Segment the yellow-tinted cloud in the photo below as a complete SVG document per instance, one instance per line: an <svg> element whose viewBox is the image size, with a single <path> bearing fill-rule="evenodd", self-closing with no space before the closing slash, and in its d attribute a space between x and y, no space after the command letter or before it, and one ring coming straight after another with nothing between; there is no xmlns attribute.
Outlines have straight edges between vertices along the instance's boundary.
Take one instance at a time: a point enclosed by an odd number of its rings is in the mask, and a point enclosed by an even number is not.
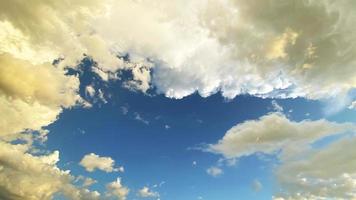
<svg viewBox="0 0 356 200"><path fill-rule="evenodd" d="M46 126L55 121L62 108L68 108L75 105L81 99L77 93L79 85L79 81L77 77L73 76L67 76L64 71L49 64L37 65L33 65L26 61L17 59L8 54L0 54L0 102L2 106L0 108L0 135L12 134L23 131L27 129L39 130L42 126Z"/></svg>
<svg viewBox="0 0 356 200"><path fill-rule="evenodd" d="M107 191L106 195L109 197L113 197L118 199L119 200L126 200L127 196L128 195L130 190L121 183L121 178L117 178L117 180L110 183L106 185Z"/></svg>
<svg viewBox="0 0 356 200"><path fill-rule="evenodd" d="M0 142L0 199L17 200L39 200L37 199L46 200L52 199L53 195L57 193L60 193L73 200L93 199L98 199L98 192L92 192L86 189L78 189L71 183L74 178L68 173L70 172L61 170L55 165L59 160L59 152L57 151L47 155L37 156L32 155L26 152L26 148L23 148L22 145L15 145L8 143Z"/></svg>
<svg viewBox="0 0 356 200"><path fill-rule="evenodd" d="M92 153L85 155L80 162L80 165L84 167L87 171L92 172L97 169L102 170L106 172L120 171L123 172L124 170L124 168L123 167L115 168L115 161L110 157L101 157L93 153Z"/></svg>
<svg viewBox="0 0 356 200"><path fill-rule="evenodd" d="M276 167L275 173L282 188L275 199L322 199L326 198L345 199L351 199L356 198L355 186L356 174L354 158L355 157L353 144L356 140L355 136L343 138L321 148L313 148L313 144L330 136L355 130L355 125L347 123L337 123L324 120L311 121L307 120L296 122L290 120L280 113L272 113L255 120L247 121L232 127L218 143L210 146L208 151L221 154L227 158L239 158L256 154L265 154L274 155L279 159L279 163Z"/></svg>

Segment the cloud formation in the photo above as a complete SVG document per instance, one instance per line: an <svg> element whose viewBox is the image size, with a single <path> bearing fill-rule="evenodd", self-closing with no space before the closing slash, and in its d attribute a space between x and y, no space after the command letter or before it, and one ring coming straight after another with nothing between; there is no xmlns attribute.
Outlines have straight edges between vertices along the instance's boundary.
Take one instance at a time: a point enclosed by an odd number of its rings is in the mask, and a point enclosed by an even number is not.
<svg viewBox="0 0 356 200"><path fill-rule="evenodd" d="M110 157L102 157L93 153L91 153L86 155L85 155L80 162L80 165L84 167L87 171L92 172L96 170L97 169L107 172L116 172L118 171L123 172L125 168L121 167L115 168L115 161Z"/></svg>
<svg viewBox="0 0 356 200"><path fill-rule="evenodd" d="M106 189L107 187L107 191L106 195L109 197L114 197L118 199L119 200L125 200L127 198L127 194L128 196L130 190L126 187L122 185L121 180L121 178L117 178L117 180L108 184L107 183Z"/></svg>
<svg viewBox="0 0 356 200"><path fill-rule="evenodd" d="M193 2L189 1L174 1L166 2L158 0L154 1L121 1L111 6L114 11L106 18L98 23L98 32L118 44L120 51L131 53L136 61L138 57L149 58L154 63L154 67L150 68L152 75L152 83L158 91L169 97L180 98L196 92L203 96L208 96L221 90L223 96L232 98L240 94L248 94L266 97L305 97L315 99L329 97L337 94L344 93L355 86L355 61L352 55L356 52L353 43L355 30L349 28L356 19L352 14L354 3L350 1L339 2L327 1L290 1L284 2L277 0L263 2L255 1L230 1L226 0ZM123 26L113 26L105 20L113 20ZM128 22L124 20L129 16L136 16L134 22ZM143 80L150 81L146 76ZM146 30L144 34L139 30Z"/></svg>
<svg viewBox="0 0 356 200"><path fill-rule="evenodd" d="M307 120L296 122L290 120L280 113L271 113L256 120L246 121L231 128L219 142L208 147L208 151L220 154L229 159L242 157L260 153L274 155L279 159L280 163L276 168L276 174L282 190L276 193L278 197L288 199L311 199L334 198L348 199L356 197L355 186L355 172L352 160L354 160L355 155L352 150L351 144L355 140L355 136L344 137L324 147L318 148L312 147L315 143L331 136L352 131L355 129L355 125L347 123L337 123L324 120L311 121Z"/></svg>
<svg viewBox="0 0 356 200"><path fill-rule="evenodd" d="M79 80L74 76L69 76L65 75L65 71L55 67L47 63L40 65L33 65L29 62L17 59L8 54L0 54L0 101L1 105L0 112L2 116L0 119L0 135L5 135L12 134L23 131L26 129L39 130L43 126L47 125L55 121L57 117L63 108L69 108L73 106L82 99L78 95Z"/></svg>
<svg viewBox="0 0 356 200"><path fill-rule="evenodd" d="M330 0L320 1L315 0L299 1L295 0L287 1L274 0L262 2L255 0L232 1L227 0L191 2L187 0L179 1L145 0L141 1L77 0L72 2L40 1L30 4L18 0L10 1L1 0L0 4L1 8L0 25L0 38L2 42L0 54L7 53L18 59L26 60L35 64L42 64L62 57L60 64L74 66L83 58L83 54L90 56L98 63L94 70L102 74L115 72L121 69L128 69L132 71L133 79L124 83L127 87L145 92L151 88L172 98L181 98L196 92L205 97L220 91L224 97L232 98L240 94L247 94L265 97L304 97L314 99L325 98L345 93L356 86L355 57L355 30L351 27L356 21L353 12L356 6L354 2L349 0L335 2Z"/></svg>
<svg viewBox="0 0 356 200"><path fill-rule="evenodd" d="M146 187L144 187L137 192L137 195L142 198L148 198L159 197L159 193L157 192L151 191L150 188L149 188L145 186Z"/></svg>
<svg viewBox="0 0 356 200"><path fill-rule="evenodd" d="M36 200L40 199L47 200L52 199L54 194L60 193L69 198L75 200L81 200L85 199L90 200L98 199L100 195L98 192L94 191L93 192L85 188L79 189L72 184L74 177L67 171L62 170L57 167L56 164L59 160L59 152L55 151L46 155L34 156L27 152L28 148L23 145L15 145L0 141L0 199L19 200L27 199L30 200Z"/></svg>

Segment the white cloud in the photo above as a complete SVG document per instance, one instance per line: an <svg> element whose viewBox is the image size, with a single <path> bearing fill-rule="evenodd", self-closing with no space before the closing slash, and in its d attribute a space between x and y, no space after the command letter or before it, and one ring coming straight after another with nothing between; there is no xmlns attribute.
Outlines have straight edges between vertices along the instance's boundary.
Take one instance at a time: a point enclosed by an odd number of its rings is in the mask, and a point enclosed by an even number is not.
<svg viewBox="0 0 356 200"><path fill-rule="evenodd" d="M81 176L76 177L75 183L76 182L81 182L83 187L88 187L98 182L96 180L89 177L85 177L80 175Z"/></svg>
<svg viewBox="0 0 356 200"><path fill-rule="evenodd" d="M134 115L134 119L143 123L147 125L149 125L149 121L145 119L137 112L135 112Z"/></svg>
<svg viewBox="0 0 356 200"><path fill-rule="evenodd" d="M337 141L322 149L313 150L304 155L304 158L296 159L286 162L277 169L278 180L282 183L285 190L289 192L280 194L283 197L289 197L292 190L292 196L296 199L320 199L324 198L333 199L356 199L356 176L355 147L356 137L346 137Z"/></svg>
<svg viewBox="0 0 356 200"><path fill-rule="evenodd" d="M106 185L107 191L106 195L111 197L115 197L120 200L125 200L127 198L127 194L128 196L130 190L126 187L122 185L121 180L120 178L117 178L117 180Z"/></svg>
<svg viewBox="0 0 356 200"><path fill-rule="evenodd" d="M283 150L282 155L287 157L291 154L293 154L297 151L303 151L305 147L322 138L328 136L342 132L346 130L350 130L353 126L350 124L339 124L323 120L312 121L306 120L298 122L291 121L283 115L279 113L271 113L264 116L257 120L246 121L231 128L217 144L210 145L209 149L210 151L223 154L225 157L230 158L246 156L259 152L269 154L275 153L281 149Z"/></svg>
<svg viewBox="0 0 356 200"><path fill-rule="evenodd" d="M119 69L132 69L133 79L127 82L127 86L144 92L153 86L159 92L173 98L181 98L196 92L205 97L220 91L224 97L232 98L240 94L247 94L266 97L305 97L314 99L323 98L345 93L356 85L354 65L356 61L353 56L356 51L354 43L355 30L351 28L356 21L353 12L356 5L351 1L311 0L298 2L274 0L263 2L256 0L233 1L229 0L178 1L146 0L141 1L77 0L72 3L40 0L30 4L17 0L11 1L1 0L0 35L0 54L8 53L16 59L21 59L34 64L41 64L52 61L60 57L64 58L60 65L75 65L83 57L83 53L91 56L99 64L93 69L105 80L109 80L113 72ZM118 53L129 53L130 62L117 57Z"/></svg>
<svg viewBox="0 0 356 200"><path fill-rule="evenodd" d="M86 155L85 155L80 162L80 165L84 167L87 171L92 172L96 170L97 169L107 172L114 172L118 171L123 172L125 168L121 167L115 168L114 165L115 165L115 161L110 157L101 157L93 153L91 153Z"/></svg>
<svg viewBox="0 0 356 200"><path fill-rule="evenodd" d="M223 174L223 170L222 169L218 167L213 166L209 168L205 171L208 173L208 174L214 177L217 177Z"/></svg>
<svg viewBox="0 0 356 200"><path fill-rule="evenodd" d="M281 187L281 192L277 194L277 197L283 197L287 199L313 199L334 198L347 199L356 197L356 173L353 161L354 153L351 146L355 139L355 136L347 137L331 143L331 144L321 148L313 148L312 145L316 142L330 136L355 130L355 125L347 123L337 123L324 120L310 121L306 120L298 122L291 121L283 115L279 113L271 113L256 120L246 121L231 128L217 144L210 145L208 151L210 151L221 154L230 159L261 153L274 155L279 159L279 163L276 168L276 175Z"/></svg>
<svg viewBox="0 0 356 200"><path fill-rule="evenodd" d="M92 85L89 85L85 87L85 91L86 95L89 95L89 97L94 97L94 96L96 92L96 91Z"/></svg>
<svg viewBox="0 0 356 200"><path fill-rule="evenodd" d="M158 91L164 93L168 97L181 98L197 91L203 96L208 96L220 90L225 97L231 98L237 95L246 93L257 96L322 98L335 95L346 91L355 86L355 59L351 56L355 51L352 39L355 31L349 27L356 20L352 15L354 4L350 2L315 1L301 2L283 2L276 0L261 3L256 1L241 1L235 2L226 0L193 2L189 1L173 1L168 2L158 1L122 1L113 6L113 11L107 19L100 21L99 31L104 37L116 42L120 47L122 51L127 51L136 56L148 57L159 64L152 68L152 83L157 87ZM136 15L134 23L125 21L126 17ZM110 19L115 21L123 26L111 26ZM338 70L333 74L336 65ZM145 34L141 33L144 28Z"/></svg>
<svg viewBox="0 0 356 200"><path fill-rule="evenodd" d="M274 110L278 112L283 112L283 110L284 110L282 106L278 104L279 103L275 100L272 100L271 103Z"/></svg>
<svg viewBox="0 0 356 200"><path fill-rule="evenodd" d="M57 117L63 108L69 108L73 106L82 99L78 95L79 80L74 76L69 76L65 75L65 71L55 67L47 63L42 65L33 65L26 61L17 59L7 54L0 54L0 105L1 103L0 112L2 116L0 119L0 135L7 135L23 131L27 129L39 130L43 127L55 121Z"/></svg>
<svg viewBox="0 0 356 200"><path fill-rule="evenodd" d="M356 101L354 101L347 107L350 109L356 109Z"/></svg>
<svg viewBox="0 0 356 200"><path fill-rule="evenodd" d="M146 187L144 187L138 191L137 195L142 198L148 198L159 197L159 193L157 192L151 191L150 188L149 188L145 186Z"/></svg>

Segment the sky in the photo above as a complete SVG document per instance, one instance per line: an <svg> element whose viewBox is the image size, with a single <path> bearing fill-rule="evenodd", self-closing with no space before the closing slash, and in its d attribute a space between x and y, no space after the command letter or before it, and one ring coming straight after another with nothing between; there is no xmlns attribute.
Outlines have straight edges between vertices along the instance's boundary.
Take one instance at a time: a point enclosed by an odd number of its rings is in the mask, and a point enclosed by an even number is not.
<svg viewBox="0 0 356 200"><path fill-rule="evenodd" d="M323 200L356 199L356 58L355 2L351 0L334 1L328 0L287 1L231 0L172 1L154 0L71 0L67 1L45 0L28 1L18 0L0 0L0 200L136 200L143 199L166 200L234 200L238 199L305 200Z"/></svg>

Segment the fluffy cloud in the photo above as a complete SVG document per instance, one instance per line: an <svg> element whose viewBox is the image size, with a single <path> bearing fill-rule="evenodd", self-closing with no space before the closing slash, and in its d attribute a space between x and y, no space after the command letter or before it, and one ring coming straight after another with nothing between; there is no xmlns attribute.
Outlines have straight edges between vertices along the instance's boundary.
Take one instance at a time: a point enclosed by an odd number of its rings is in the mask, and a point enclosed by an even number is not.
<svg viewBox="0 0 356 200"><path fill-rule="evenodd" d="M298 199L319 199L323 198L338 199L356 199L356 176L355 147L356 137L346 137L335 142L323 149L317 150L313 150L307 154L303 154L307 157L300 159L296 159L286 162L278 168L277 175L285 191L282 192L281 196L286 196L290 195L286 191L293 191L293 198Z"/></svg>
<svg viewBox="0 0 356 200"><path fill-rule="evenodd" d="M90 23L92 19L104 12L106 5L105 1L91 0L87 1L79 0L68 2L47 1L41 0L31 3L25 3L18 0L12 1L0 0L0 12L2 13L0 17L1 27L0 36L2 43L0 47L0 53L5 52L13 55L16 57L36 63L50 62L60 57L64 58L63 65L72 65L82 58L84 53L92 56L102 64L113 67L117 65L119 61L113 54L111 54L108 47L103 39L97 36L94 32Z"/></svg>
<svg viewBox="0 0 356 200"><path fill-rule="evenodd" d="M312 121L306 120L299 122L290 121L283 115L279 113L272 113L255 120L247 121L237 125L228 130L224 137L216 144L210 145L209 150L215 152L223 154L226 158L231 158L251 155L257 152L269 154L275 153L281 149L283 149L282 155L287 157L291 154L293 154L300 150L308 146L321 138L342 132L346 130L350 130L353 126L350 124L339 124L323 120Z"/></svg>
<svg viewBox="0 0 356 200"><path fill-rule="evenodd" d="M93 192L86 189L78 189L71 183L74 177L67 171L60 170L56 165L59 160L59 152L57 151L47 155L35 156L27 152L28 149L22 145L15 145L8 143L0 142L0 199L19 200L25 199L34 200L41 199L46 200L52 199L53 195L57 193L60 193L73 200L98 199L94 196L98 196L98 192Z"/></svg>
<svg viewBox="0 0 356 200"><path fill-rule="evenodd" d="M126 187L122 185L121 180L120 178L117 178L117 180L108 184L107 183L106 189L107 187L107 191L106 195L110 197L114 197L120 200L125 200L127 198L127 194L128 196L130 190Z"/></svg>
<svg viewBox="0 0 356 200"><path fill-rule="evenodd" d="M280 162L276 169L276 173L282 189L279 195L281 198L304 199L340 198L343 199L355 198L356 179L353 162L355 155L351 149L352 144L355 139L354 135L350 138L347 137L320 148L314 148L312 145L316 142L322 140L326 137L351 131L355 129L355 125L346 123L336 123L324 120L310 121L306 120L298 122L291 121L280 113L271 113L256 120L246 121L231 128L219 142L208 147L208 151L218 153L229 159L242 157L260 153L276 155Z"/></svg>
<svg viewBox="0 0 356 200"><path fill-rule="evenodd" d="M102 170L106 172L110 172L117 171L123 172L125 168L121 167L115 168L114 165L115 165L115 161L110 157L101 157L93 153L91 153L86 155L85 155L80 162L80 165L84 167L87 171L92 172L97 169Z"/></svg>
<svg viewBox="0 0 356 200"><path fill-rule="evenodd" d="M30 4L17 0L11 1L1 0L0 35L1 42L0 53L8 53L17 58L40 64L62 57L62 65L73 65L86 54L93 57L98 63L96 70L102 74L115 72L120 69L132 69L133 79L124 83L128 87L146 92L153 85L157 91L173 98L181 98L196 92L205 97L220 91L224 97L232 98L240 94L248 94L265 97L292 97L323 98L345 93L356 85L355 60L353 56L356 50L354 43L355 31L352 27L356 20L353 14L356 4L350 0L336 2L329 0L286 1L274 0L261 2L257 0L245 0L241 1L221 0L216 1L206 0L195 2L186 0L180 1L145 0L141 1L76 0L71 3L41 0ZM128 54L129 60L117 56Z"/></svg>
<svg viewBox="0 0 356 200"><path fill-rule="evenodd" d="M352 14L355 4L351 1L336 2L332 1L290 1L284 2L277 0L262 2L256 0L250 1L230 1L226 0L193 2L189 1L174 1L166 2L158 0L154 1L123 1L117 2L111 7L116 12L111 12L107 18L98 20L98 34L117 44L119 51L128 52L136 57L148 57L155 65L152 69L152 82L158 91L169 97L180 98L196 92L205 97L220 90L225 97L232 98L237 95L246 93L257 96L286 97L292 97L323 98L346 92L351 88L355 87L355 61L352 55L356 52L353 43L355 30L351 28L356 19ZM135 20L129 22L125 20L129 16L135 16ZM112 26L111 20L115 21L122 26ZM151 80L146 77L141 80Z"/></svg>
<svg viewBox="0 0 356 200"><path fill-rule="evenodd" d="M145 186L146 187L144 187L138 191L137 195L142 198L148 198L159 197L159 193L149 190L151 189L149 188Z"/></svg>
<svg viewBox="0 0 356 200"><path fill-rule="evenodd" d="M1 106L0 111L2 117L0 117L0 135L6 135L16 133L28 129L39 130L41 127L49 124L56 120L57 115L62 111L62 108L68 108L76 104L81 99L77 93L79 85L77 77L65 75L65 71L50 65L51 64L33 65L26 61L17 59L8 54L0 54L0 102Z"/></svg>

